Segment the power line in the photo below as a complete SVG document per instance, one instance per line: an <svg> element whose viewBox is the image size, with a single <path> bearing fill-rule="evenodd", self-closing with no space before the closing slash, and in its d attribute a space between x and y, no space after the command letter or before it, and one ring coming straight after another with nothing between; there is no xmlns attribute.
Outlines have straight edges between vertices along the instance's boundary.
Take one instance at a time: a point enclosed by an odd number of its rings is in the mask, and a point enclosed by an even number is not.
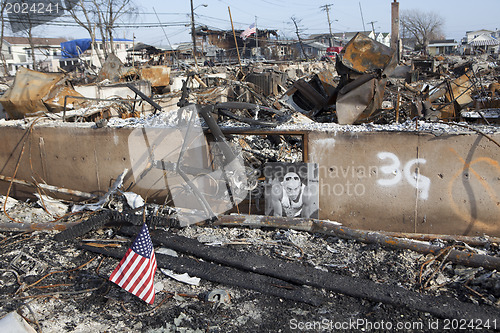
<svg viewBox="0 0 500 333"><path fill-rule="evenodd" d="M30 20L14 19L7 19L4 21L11 23L16 23L25 25L26 27L30 26L41 25L58 26L81 27L81 25L75 22L65 21L51 21L47 22L43 20L37 19ZM125 24L116 24L112 26L115 28L148 28L159 27L180 26L184 26L190 22L184 21L177 21L179 22L161 23L147 23ZM94 24L98 27L105 27L105 24Z"/></svg>

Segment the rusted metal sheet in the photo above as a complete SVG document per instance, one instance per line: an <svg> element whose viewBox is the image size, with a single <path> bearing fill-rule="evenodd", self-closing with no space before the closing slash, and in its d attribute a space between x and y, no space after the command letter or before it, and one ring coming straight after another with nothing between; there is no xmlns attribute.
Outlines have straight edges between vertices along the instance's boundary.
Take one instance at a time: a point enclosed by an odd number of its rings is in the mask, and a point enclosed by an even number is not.
<svg viewBox="0 0 500 333"><path fill-rule="evenodd" d="M59 82L47 95L43 101L48 110L52 112L59 112L63 111L64 107L64 102L65 96L77 96L84 97L77 92L66 82ZM67 105L73 105L73 109L77 106L82 106L86 101L69 97L66 100Z"/></svg>
<svg viewBox="0 0 500 333"><path fill-rule="evenodd" d="M373 75L365 74L344 87L340 90L337 98L336 107L338 122L340 124L352 124L356 122L361 122L370 116L381 106L383 98L386 80L375 77Z"/></svg>
<svg viewBox="0 0 500 333"><path fill-rule="evenodd" d="M156 87L169 86L170 84L170 78L171 68L167 66L152 66L150 67L144 67L139 69L140 76L142 80L150 81L152 87Z"/></svg>
<svg viewBox="0 0 500 333"><path fill-rule="evenodd" d="M316 110L320 110L327 105L328 99L322 94L315 89L308 83L304 79L300 79L294 82L294 86L307 100L311 102Z"/></svg>
<svg viewBox="0 0 500 333"><path fill-rule="evenodd" d="M354 36L342 51L341 54L341 63L350 69L359 73L366 73L380 69L390 69L389 67L394 68L395 64L394 50L360 33L359 33Z"/></svg>
<svg viewBox="0 0 500 333"><path fill-rule="evenodd" d="M65 83L65 75L57 73L43 73L35 71L22 67L17 72L14 83L0 99L0 102L11 119L19 119L23 118L27 115L42 111L62 110L62 107L65 95L82 96Z"/></svg>
<svg viewBox="0 0 500 333"><path fill-rule="evenodd" d="M334 81L334 76L332 72L333 71L325 70L318 73L317 76L320 82L321 82L322 88L326 94L326 95L330 97L334 94L336 86L337 86L337 82Z"/></svg>
<svg viewBox="0 0 500 333"><path fill-rule="evenodd" d="M390 73L395 67L396 63L394 50L370 38L358 33L346 46L341 53L341 60L337 62L337 70L342 76L343 87L341 87L336 100L336 111L339 124L350 124L363 122L378 110L381 109L386 81L384 74Z"/></svg>

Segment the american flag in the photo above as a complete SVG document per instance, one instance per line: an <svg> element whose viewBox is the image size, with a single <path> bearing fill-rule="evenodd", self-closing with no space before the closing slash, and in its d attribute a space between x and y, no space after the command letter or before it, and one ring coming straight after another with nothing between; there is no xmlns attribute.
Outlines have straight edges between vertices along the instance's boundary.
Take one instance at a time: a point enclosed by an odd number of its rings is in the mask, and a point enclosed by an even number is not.
<svg viewBox="0 0 500 333"><path fill-rule="evenodd" d="M155 299L154 278L157 266L154 250L147 226L145 223L135 240L111 275L109 280L115 283L127 291L137 296L149 304L153 304Z"/></svg>
<svg viewBox="0 0 500 333"><path fill-rule="evenodd" d="M240 34L240 38L242 38L244 40L251 35L257 32L256 31L255 23L249 26L249 27Z"/></svg>

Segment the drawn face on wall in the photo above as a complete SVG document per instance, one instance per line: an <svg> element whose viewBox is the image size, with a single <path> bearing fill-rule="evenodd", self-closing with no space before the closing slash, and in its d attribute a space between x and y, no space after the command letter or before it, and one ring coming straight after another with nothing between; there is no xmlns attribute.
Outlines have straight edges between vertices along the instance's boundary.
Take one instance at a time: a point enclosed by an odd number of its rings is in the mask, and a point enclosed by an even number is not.
<svg viewBox="0 0 500 333"><path fill-rule="evenodd" d="M283 186L288 196L291 200L297 200L298 197L300 193L301 187L301 182L299 177L296 173L290 172L285 175L283 183Z"/></svg>

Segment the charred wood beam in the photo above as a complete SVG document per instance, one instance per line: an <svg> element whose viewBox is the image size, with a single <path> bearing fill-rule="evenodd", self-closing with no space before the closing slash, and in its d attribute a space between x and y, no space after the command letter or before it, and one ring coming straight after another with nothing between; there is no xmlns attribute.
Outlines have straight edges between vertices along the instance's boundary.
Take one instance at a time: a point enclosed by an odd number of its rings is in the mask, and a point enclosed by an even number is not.
<svg viewBox="0 0 500 333"><path fill-rule="evenodd" d="M439 255L443 249L442 247L423 243L406 239L399 238L373 231L368 231L352 229L344 226L339 223L323 220L278 217L256 216L231 215L220 217L216 225L266 227L288 228L313 232L317 232L335 236L347 239L351 239L366 243L378 244L381 246L394 249L409 249L424 254L428 254ZM457 264L474 267L481 267L491 270L500 270L500 258L496 257L455 250L451 250L447 260Z"/></svg>
<svg viewBox="0 0 500 333"><path fill-rule="evenodd" d="M165 268L181 273L186 273L212 282L239 287L245 289L253 290L265 294L312 305L317 306L323 303L324 299L321 295L305 287L291 284L275 278L255 273L245 272L234 268L222 266L208 262L198 261L194 259L168 256L169 255L156 254L156 258L158 267ZM81 245L80 248L119 259L125 255L126 249L116 249L102 248L86 245Z"/></svg>
<svg viewBox="0 0 500 333"><path fill-rule="evenodd" d="M94 212L79 223L73 223L66 228L56 229L54 230L63 230L54 236L55 241L64 241L73 239L82 236L91 231L99 229L112 222L116 222L129 223L135 225L141 225L145 222L150 226L162 225L178 227L178 221L174 219L157 216L150 216L136 215L133 211L121 212L105 209Z"/></svg>
<svg viewBox="0 0 500 333"><path fill-rule="evenodd" d="M472 236L454 235L431 234L413 233L391 232L384 232L380 231L380 233L388 236L400 238L406 238L421 241L429 241L440 240L450 242L462 242L467 244L471 246L486 246L492 243L500 243L500 238L487 236L479 237Z"/></svg>
<svg viewBox="0 0 500 333"><path fill-rule="evenodd" d="M142 92L130 83L126 83L126 86L130 89L137 95L152 106L155 110L160 111L162 110L161 106L157 103L153 101L150 97L147 96Z"/></svg>
<svg viewBox="0 0 500 333"><path fill-rule="evenodd" d="M151 231L151 238L154 243L212 262L233 267L251 274L256 273L266 275L280 280L299 285L307 285L328 290L350 296L388 304L398 307L403 307L429 313L441 318L449 318L475 320L479 318L483 320L500 320L500 312L496 309L462 302L450 297L443 296L437 297L408 290L395 285L379 284L370 280L326 272L300 264L227 248L213 247L201 244L197 240L175 235L171 233L162 231ZM134 236L139 232L138 228L127 227L121 229L126 235Z"/></svg>
<svg viewBox="0 0 500 333"><path fill-rule="evenodd" d="M252 125L262 126L269 127L275 127L279 124L277 122L273 122L261 120L252 119L252 118L241 117L229 111L222 108L221 108L217 110L219 111L218 112L223 115L238 121L246 123Z"/></svg>

